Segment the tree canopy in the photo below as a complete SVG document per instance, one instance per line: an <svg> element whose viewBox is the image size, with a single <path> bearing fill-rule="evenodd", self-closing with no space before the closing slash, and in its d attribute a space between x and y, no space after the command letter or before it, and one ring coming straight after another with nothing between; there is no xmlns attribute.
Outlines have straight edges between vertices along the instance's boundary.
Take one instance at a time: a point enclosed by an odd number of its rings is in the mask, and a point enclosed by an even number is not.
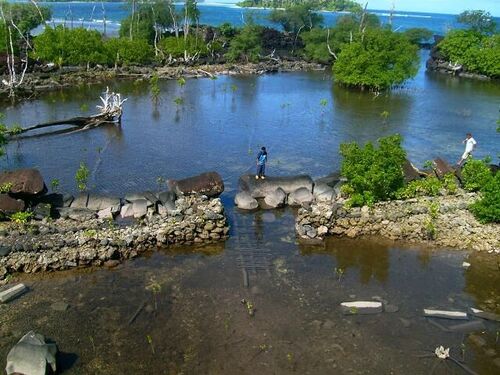
<svg viewBox="0 0 500 375"><path fill-rule="evenodd" d="M471 30L481 33L489 34L495 32L496 28L496 23L490 13L486 11L482 10L468 10L463 12L458 16L457 20L459 23L467 25Z"/></svg>

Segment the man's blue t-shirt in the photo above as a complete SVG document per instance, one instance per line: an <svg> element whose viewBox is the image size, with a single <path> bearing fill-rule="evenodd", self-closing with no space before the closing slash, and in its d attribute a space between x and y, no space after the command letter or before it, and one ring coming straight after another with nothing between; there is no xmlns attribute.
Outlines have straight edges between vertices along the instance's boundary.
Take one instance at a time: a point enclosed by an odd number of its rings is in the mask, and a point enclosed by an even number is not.
<svg viewBox="0 0 500 375"><path fill-rule="evenodd" d="M260 151L257 157L258 163L260 165L264 165L266 163L267 159L267 153L265 153L262 151Z"/></svg>

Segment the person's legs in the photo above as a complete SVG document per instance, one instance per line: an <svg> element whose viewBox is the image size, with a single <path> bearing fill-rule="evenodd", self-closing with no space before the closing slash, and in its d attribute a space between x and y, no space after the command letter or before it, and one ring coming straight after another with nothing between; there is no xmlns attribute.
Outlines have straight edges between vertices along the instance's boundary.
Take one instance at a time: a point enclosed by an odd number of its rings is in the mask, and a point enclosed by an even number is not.
<svg viewBox="0 0 500 375"><path fill-rule="evenodd" d="M261 167L260 173L260 177L263 179L265 179L265 165L264 163Z"/></svg>
<svg viewBox="0 0 500 375"><path fill-rule="evenodd" d="M263 165L257 165L257 172L255 177L257 180L260 176L261 178L262 173L262 169Z"/></svg>

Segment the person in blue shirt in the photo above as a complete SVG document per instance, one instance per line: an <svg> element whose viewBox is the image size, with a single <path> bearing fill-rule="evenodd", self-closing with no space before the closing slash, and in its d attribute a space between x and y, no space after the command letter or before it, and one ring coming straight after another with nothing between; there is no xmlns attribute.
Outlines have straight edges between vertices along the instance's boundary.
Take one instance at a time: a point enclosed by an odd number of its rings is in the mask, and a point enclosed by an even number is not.
<svg viewBox="0 0 500 375"><path fill-rule="evenodd" d="M265 165L267 161L268 155L265 147L262 147L260 151L257 156L256 162L257 166L257 173L255 177L257 179L262 178L260 179L265 179Z"/></svg>

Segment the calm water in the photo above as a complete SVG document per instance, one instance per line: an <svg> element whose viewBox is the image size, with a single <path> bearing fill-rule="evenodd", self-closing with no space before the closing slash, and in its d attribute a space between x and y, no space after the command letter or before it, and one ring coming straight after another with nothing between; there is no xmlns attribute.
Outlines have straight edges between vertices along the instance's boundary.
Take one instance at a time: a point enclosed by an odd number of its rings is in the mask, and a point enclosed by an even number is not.
<svg viewBox="0 0 500 375"><path fill-rule="evenodd" d="M462 152L464 134L471 130L478 142L478 157L498 154L499 136L495 131L500 94L499 84L456 79L441 75L427 74L423 70L403 89L377 96L334 87L329 72L295 73L188 80L183 88L174 81L161 81L161 102L153 104L147 82L114 82L110 86L129 98L125 105L122 126L96 129L78 133L27 139L8 145L8 157L1 161L0 168L39 167L47 182L54 178L60 179L61 190L75 192L74 174L82 160L90 166L92 191L116 194L156 188L157 177L178 178L216 169L224 178L227 188L222 197L233 228L228 243L202 248L169 248L123 264L115 270L95 270L20 277L33 291L10 304L0 306L0 367L4 367L8 349L28 330L35 329L56 340L63 353L62 364L68 374L257 374L362 374L448 374L462 371L450 363L440 363L429 355L439 344L451 348L452 355L480 374L498 374L493 361L499 357L498 324L485 322L484 330L471 339L468 334L444 332L421 317L423 307L463 310L473 306L500 314L500 274L495 256L444 250L437 251L374 239L354 240L329 240L321 246L306 246L295 242L293 211L242 213L232 207L238 176L252 169L256 152L261 145L269 147L269 175L308 173L316 178L339 168L338 145L346 141L365 141L396 132L403 134L410 159L419 164L437 155L454 162ZM30 124L91 113L104 86L86 86L44 94L41 98L13 105L0 104L8 123ZM343 316L338 307L341 301L381 298L399 308L398 312L367 316ZM50 304L63 300L71 306L66 312L53 311ZM248 300L256 307L255 315L251 318L241 300ZM133 323L127 323L141 305L145 305ZM466 257L472 265L466 272L461 265ZM178 96L185 101L181 106L173 102ZM382 111L390 112L387 120L382 119Z"/></svg>
<svg viewBox="0 0 500 375"><path fill-rule="evenodd" d="M130 9L128 3L124 2L104 3L104 12L102 3L82 2L59 2L47 3L39 2L52 8L54 23L70 25L89 27L102 31L104 18L107 20L106 30L109 35L118 34L120 21L129 15ZM242 26L245 16L251 15L257 23L268 26L277 26L270 23L266 18L270 11L265 9L245 9L232 5L203 4L199 3L199 8L201 12L201 24L218 25L228 22L236 26ZM438 34L443 34L451 28L455 28L461 26L456 23L456 16L451 15L408 12L395 12L392 23L395 29L402 30L415 27L425 27ZM333 25L341 14L330 12L322 12L325 26ZM378 15L384 25L389 22L389 11L375 10L370 11Z"/></svg>

